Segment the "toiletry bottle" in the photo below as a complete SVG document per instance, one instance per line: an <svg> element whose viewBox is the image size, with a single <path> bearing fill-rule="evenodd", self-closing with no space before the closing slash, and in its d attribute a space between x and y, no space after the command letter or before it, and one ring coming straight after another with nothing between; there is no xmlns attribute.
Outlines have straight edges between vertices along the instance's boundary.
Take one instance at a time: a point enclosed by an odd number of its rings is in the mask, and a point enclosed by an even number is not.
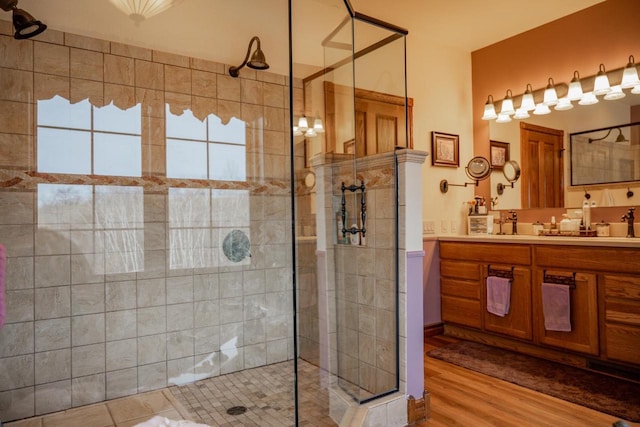
<svg viewBox="0 0 640 427"><path fill-rule="evenodd" d="M590 230L591 228L591 218L590 203L588 200L584 200L583 203L583 209L582 207L583 215L583 224L586 230Z"/></svg>
<svg viewBox="0 0 640 427"><path fill-rule="evenodd" d="M537 236L543 233L544 228L543 224L538 221L536 221L532 226L533 235L536 236Z"/></svg>
<svg viewBox="0 0 640 427"><path fill-rule="evenodd" d="M550 229L553 232L557 231L557 227L556 220L555 216L551 216Z"/></svg>

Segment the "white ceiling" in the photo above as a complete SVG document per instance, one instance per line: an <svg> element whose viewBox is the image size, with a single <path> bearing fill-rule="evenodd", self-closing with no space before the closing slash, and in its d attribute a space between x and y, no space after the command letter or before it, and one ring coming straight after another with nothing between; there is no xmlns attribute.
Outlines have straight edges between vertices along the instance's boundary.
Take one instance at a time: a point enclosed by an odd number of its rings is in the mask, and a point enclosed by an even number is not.
<svg viewBox="0 0 640 427"><path fill-rule="evenodd" d="M287 0L186 0L165 12L137 24L123 14L107 0L19 0L19 7L28 11L54 29L171 52L210 59L229 64L239 64L245 56L249 40L254 35L261 37L262 47L273 72L288 74L288 41ZM602 0L351 0L354 10L409 30L409 44L412 36L421 43L433 43L470 52L598 3ZM293 46L295 62L321 66L322 54L312 48L326 36L344 14L341 0L293 0L294 33ZM0 11L0 19L9 20L11 14Z"/></svg>

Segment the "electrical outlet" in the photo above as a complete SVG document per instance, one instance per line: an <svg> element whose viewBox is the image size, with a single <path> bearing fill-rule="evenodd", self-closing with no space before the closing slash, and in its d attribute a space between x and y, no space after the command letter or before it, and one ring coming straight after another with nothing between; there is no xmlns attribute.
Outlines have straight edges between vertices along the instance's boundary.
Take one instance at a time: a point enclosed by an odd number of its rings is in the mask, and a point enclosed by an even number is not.
<svg viewBox="0 0 640 427"><path fill-rule="evenodd" d="M441 233L448 233L449 231L449 222L446 220L441 220L440 229Z"/></svg>

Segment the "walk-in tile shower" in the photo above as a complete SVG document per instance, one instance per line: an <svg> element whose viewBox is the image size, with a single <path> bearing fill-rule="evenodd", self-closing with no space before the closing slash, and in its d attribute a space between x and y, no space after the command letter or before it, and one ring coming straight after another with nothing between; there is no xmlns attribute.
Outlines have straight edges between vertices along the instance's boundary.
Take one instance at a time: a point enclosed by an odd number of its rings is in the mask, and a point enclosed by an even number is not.
<svg viewBox="0 0 640 427"><path fill-rule="evenodd" d="M346 1L291 3L293 40L304 26L308 8L322 7L322 39L307 41L309 50L319 50L322 56L311 72L299 68L305 60L290 48L293 76L244 68L237 78L228 74L229 65L192 56L56 30L55 23L33 40L14 40L10 22L0 20L0 241L7 249L6 295L7 319L0 332L0 420L7 422L290 360L318 368L317 385L329 396L324 411L338 424L348 416L350 407L401 389L399 290L397 164L395 148L409 146L404 63L405 31L356 13ZM298 136L291 129L302 115L323 119L325 134ZM319 405L306 412L306 400L291 391L299 422L316 417ZM362 106L373 98L393 106L375 113ZM293 362L284 374L294 376L298 370ZM288 46L263 46L265 53Z"/></svg>

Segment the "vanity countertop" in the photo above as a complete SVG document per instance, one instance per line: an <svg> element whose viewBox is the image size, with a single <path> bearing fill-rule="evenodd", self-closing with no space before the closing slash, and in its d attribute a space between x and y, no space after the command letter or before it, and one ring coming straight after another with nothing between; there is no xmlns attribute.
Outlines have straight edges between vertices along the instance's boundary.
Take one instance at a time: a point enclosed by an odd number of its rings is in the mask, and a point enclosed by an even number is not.
<svg viewBox="0 0 640 427"><path fill-rule="evenodd" d="M550 245L591 246L606 247L615 247L640 248L640 238L612 237L576 237L554 236L513 235L440 235L436 237L441 241L466 242L503 243L537 244ZM433 239L434 235L426 235L423 239Z"/></svg>

